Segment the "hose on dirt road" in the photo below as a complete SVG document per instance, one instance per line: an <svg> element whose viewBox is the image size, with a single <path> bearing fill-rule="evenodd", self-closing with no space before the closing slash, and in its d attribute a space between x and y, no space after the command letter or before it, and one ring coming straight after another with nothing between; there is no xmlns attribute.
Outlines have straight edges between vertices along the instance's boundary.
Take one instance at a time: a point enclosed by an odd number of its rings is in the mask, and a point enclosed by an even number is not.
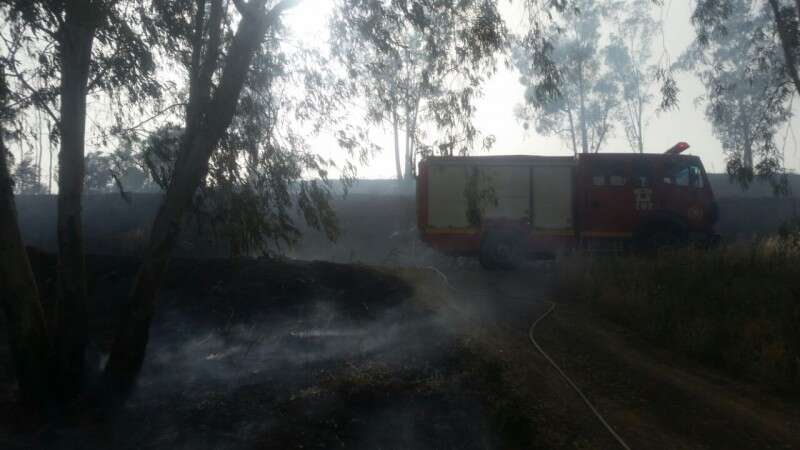
<svg viewBox="0 0 800 450"><path fill-rule="evenodd" d="M529 339L542 356L552 365L561 376L581 398L588 407L602 424L620 445L623 449L630 450L629 446L607 421L604 417L576 384L561 368L542 348L534 337L534 330L538 323L548 316L555 310L556 304L548 300L544 300L550 303L550 307L532 323L529 329L528 334Z"/></svg>
<svg viewBox="0 0 800 450"><path fill-rule="evenodd" d="M550 304L549 308L536 319L530 326L528 330L528 337L530 341L536 349L568 384L578 395L595 416L620 445L624 450L632 450L624 440L608 422L577 385L565 372L544 350L534 337L534 331L537 325L554 311L556 307L555 303L548 300L543 301ZM443 280L448 289L460 295L476 295L475 293L463 292L457 289L450 284L449 280L445 274L435 267L431 266L426 266L425 268L433 271L439 275ZM523 300L518 296L514 296L503 294L496 294L516 300Z"/></svg>

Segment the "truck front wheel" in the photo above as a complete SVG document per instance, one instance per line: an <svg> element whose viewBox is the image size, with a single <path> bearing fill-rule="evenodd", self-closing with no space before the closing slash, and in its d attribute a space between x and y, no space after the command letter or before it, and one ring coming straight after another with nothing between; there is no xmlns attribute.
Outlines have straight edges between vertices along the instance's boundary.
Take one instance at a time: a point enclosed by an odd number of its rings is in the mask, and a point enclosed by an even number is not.
<svg viewBox="0 0 800 450"><path fill-rule="evenodd" d="M657 226L651 228L639 238L637 247L642 251L649 253L666 249L673 249L683 247L687 244L685 233L675 227L667 226Z"/></svg>
<svg viewBox="0 0 800 450"><path fill-rule="evenodd" d="M510 270L515 269L518 265L523 252L522 242L519 238L515 237L513 233L499 232L488 232L481 241L479 260L482 267L488 270Z"/></svg>

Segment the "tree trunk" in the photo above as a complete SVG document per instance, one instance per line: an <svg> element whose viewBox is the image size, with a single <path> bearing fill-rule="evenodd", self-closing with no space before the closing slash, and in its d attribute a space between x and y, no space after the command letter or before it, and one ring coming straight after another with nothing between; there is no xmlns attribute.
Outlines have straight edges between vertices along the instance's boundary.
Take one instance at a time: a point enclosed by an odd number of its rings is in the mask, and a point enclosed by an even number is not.
<svg viewBox="0 0 800 450"><path fill-rule="evenodd" d="M48 344L44 316L39 299L39 294L18 224L13 189L13 185L7 161L8 151L3 142L3 130L0 126L0 305L6 317L8 338L20 391L21 401L35 405L41 405L48 397ZM5 81L0 67L0 109L5 102Z"/></svg>
<svg viewBox="0 0 800 450"><path fill-rule="evenodd" d="M403 163L404 167L403 176L403 180L407 180L411 177L410 156L410 138L411 116L409 109L407 109L406 112L405 122L404 143L404 152Z"/></svg>
<svg viewBox="0 0 800 450"><path fill-rule="evenodd" d="M743 129L744 139L744 147L742 153L742 164L744 168L752 172L753 166L753 157L752 148L753 140L749 131L749 127L744 125Z"/></svg>
<svg viewBox="0 0 800 450"><path fill-rule="evenodd" d="M398 181L401 181L403 178L403 174L401 164L400 152L399 139L399 127L396 106L392 110L392 122L394 142L394 149L396 169L396 176Z"/></svg>
<svg viewBox="0 0 800 450"><path fill-rule="evenodd" d="M745 168L752 170L753 168L753 162L752 147L750 143L747 143L744 150L743 159L743 164Z"/></svg>
<svg viewBox="0 0 800 450"><path fill-rule="evenodd" d="M569 117L570 134L572 145L574 156L578 156L578 149L576 139L575 126L573 116L571 110L567 109L568 119Z"/></svg>
<svg viewBox="0 0 800 450"><path fill-rule="evenodd" d="M769 0L774 15L775 23L781 43L785 60L785 68L787 73L794 84L797 91L800 95L800 74L798 74L797 60L795 56L797 51L798 41L796 34L797 30L793 29L790 25L794 22L783 17L778 0ZM800 1L796 1L796 14L800 19Z"/></svg>
<svg viewBox="0 0 800 450"><path fill-rule="evenodd" d="M637 111L637 129L638 149L640 154L643 154L643 113L644 103L641 95L637 95L638 106ZM637 94L639 91L637 83Z"/></svg>
<svg viewBox="0 0 800 450"><path fill-rule="evenodd" d="M53 147L51 143L48 147L49 162L48 171L48 194L51 195L52 193L52 188L53 160Z"/></svg>
<svg viewBox="0 0 800 450"><path fill-rule="evenodd" d="M579 74L579 99L580 103L579 105L580 109L579 114L579 123L581 134L581 144L582 152L585 154L589 153L588 139L588 135L586 121L585 104L584 81L581 67Z"/></svg>
<svg viewBox="0 0 800 450"><path fill-rule="evenodd" d="M297 1L285 0L278 4L267 14L264 9L265 0L251 0L246 6L247 12L243 14L226 59L219 85L210 101L200 107L203 113L191 116L202 125L186 124L187 133L183 136L178 160L182 164L176 165L174 175L153 225L146 254L134 284L129 305L123 313L106 370L106 379L110 387L123 396L127 395L133 387L144 360L149 334L149 328L156 304L156 295L166 271L169 258L177 240L183 214L208 171L208 161L231 122L252 58L262 42L269 26L278 19L283 11L295 5Z"/></svg>
<svg viewBox="0 0 800 450"><path fill-rule="evenodd" d="M411 131L407 131L406 159L405 160L405 175L404 173L405 180L413 180L415 175L415 141Z"/></svg>
<svg viewBox="0 0 800 450"><path fill-rule="evenodd" d="M419 98L415 98L414 104L413 113L409 113L407 122L406 139L406 143L405 176L406 180L412 180L415 175L415 170L416 156L415 151L416 137L416 127L419 105Z"/></svg>
<svg viewBox="0 0 800 450"><path fill-rule="evenodd" d="M58 303L55 341L61 394L68 398L78 394L84 377L85 353L87 338L87 322L85 268L82 234L82 194L84 183L84 166L86 103L87 88L97 12L88 2L69 2L66 11L60 44L61 72L60 103L60 129L58 214L57 222L58 256L57 274L58 282Z"/></svg>

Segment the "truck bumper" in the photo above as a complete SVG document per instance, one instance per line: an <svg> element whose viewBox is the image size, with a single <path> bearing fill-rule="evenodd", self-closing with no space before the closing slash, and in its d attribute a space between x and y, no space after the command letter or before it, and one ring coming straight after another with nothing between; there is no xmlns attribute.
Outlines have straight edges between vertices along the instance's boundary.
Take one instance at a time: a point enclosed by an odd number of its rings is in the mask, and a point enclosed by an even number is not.
<svg viewBox="0 0 800 450"><path fill-rule="evenodd" d="M719 234L712 232L690 232L688 238L689 236L689 243L703 248L712 248L717 246L721 241L721 237Z"/></svg>

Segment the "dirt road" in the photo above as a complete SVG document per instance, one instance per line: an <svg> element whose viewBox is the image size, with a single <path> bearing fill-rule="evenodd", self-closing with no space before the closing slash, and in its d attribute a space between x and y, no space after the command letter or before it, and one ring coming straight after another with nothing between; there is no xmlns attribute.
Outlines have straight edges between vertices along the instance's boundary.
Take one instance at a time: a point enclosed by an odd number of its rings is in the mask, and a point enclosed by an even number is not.
<svg viewBox="0 0 800 450"><path fill-rule="evenodd" d="M559 304L552 315L541 322L534 331L535 337L551 356L581 388L632 449L734 449L800 448L800 417L797 399L788 399L757 386L733 380L698 364L652 346L625 330L572 305ZM537 429L559 429L551 438L560 446L584 448L620 448L571 388L533 348L528 339L528 326L545 310L550 269L546 264L530 264L515 272L485 272L470 266L446 270L448 280L457 290L455 303L460 303L465 333L474 333L488 351L514 364L511 376L520 394L539 405Z"/></svg>

